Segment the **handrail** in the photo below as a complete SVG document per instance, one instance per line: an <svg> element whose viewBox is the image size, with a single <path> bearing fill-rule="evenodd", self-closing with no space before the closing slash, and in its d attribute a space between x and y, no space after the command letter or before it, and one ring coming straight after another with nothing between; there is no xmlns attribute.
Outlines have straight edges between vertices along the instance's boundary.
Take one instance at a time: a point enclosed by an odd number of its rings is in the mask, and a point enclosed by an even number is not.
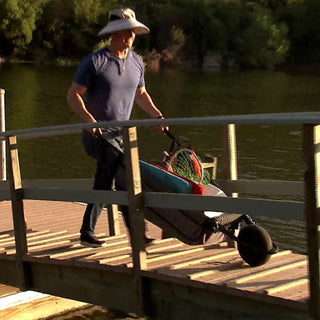
<svg viewBox="0 0 320 320"><path fill-rule="evenodd" d="M0 150L0 180L4 181L7 180L6 171L6 148L5 141L1 141L0 144L1 145ZM0 89L0 133L5 132L5 101L4 97L5 95L5 91L4 89Z"/></svg>
<svg viewBox="0 0 320 320"><path fill-rule="evenodd" d="M126 146L125 150L126 154L137 151L137 142L136 134L130 135L132 127L145 127L161 125L218 125L243 124L272 124L277 125L300 124L303 134L303 146L302 151L304 155L305 169L304 184L305 206L301 203L294 209L297 217L304 209L307 225L310 290L310 296L309 307L310 313L315 319L320 320L320 295L319 250L320 245L318 229L319 225L318 209L316 200L319 188L316 183L319 179L318 164L315 155L318 151L317 144L319 139L320 121L320 112L304 112L302 113L260 114L227 116L221 116L194 118L175 118L159 120L138 120L101 122L93 124L78 124L46 127L40 128L9 131L0 134L0 140L5 139L8 144L10 159L10 171L11 197L13 204L13 211L17 249L17 261L20 272L20 279L23 287L28 287L29 271L23 264L23 259L27 252L23 206L23 200L32 190L26 190L25 196L21 180L17 146L17 138L30 138L35 137L68 134L95 127L124 127ZM137 219L136 224L140 223L143 218L143 212L140 208L157 205L164 202L162 197L166 197L166 202L174 197L183 199L180 203L187 206L190 201L190 195L146 194L142 198L141 183L139 177L138 154L130 156L126 167L131 173L127 176L130 180L127 196L123 194L118 200L122 201L125 196L129 205L131 218ZM144 245L139 237L144 233L141 226L137 228L143 232L135 232L136 236L132 244L132 253L135 257L134 267L135 277L135 284L137 291L137 304L141 311L143 302L142 295L141 271L144 261ZM221 198L216 200L214 205L223 211L224 208L235 209L242 207L245 211L249 206L252 210L256 206L260 208L270 203L254 199L231 199ZM205 208L211 206L212 198L194 196L193 201L195 207ZM92 190L90 197L98 197L106 193ZM230 175L225 180L231 180Z"/></svg>
<svg viewBox="0 0 320 320"><path fill-rule="evenodd" d="M64 135L78 132L87 129L101 127L99 128L116 127L150 127L159 125L160 122L163 125L214 125L241 124L248 124L252 125L257 124L272 124L276 125L283 124L320 124L320 112L298 112L296 113L279 113L261 114L239 115L213 116L205 117L183 118L148 119L121 121L103 121L96 123L84 123L43 127L8 131L0 133L0 140L2 140L6 137L11 136L16 136L19 138L28 138L49 136L56 135Z"/></svg>

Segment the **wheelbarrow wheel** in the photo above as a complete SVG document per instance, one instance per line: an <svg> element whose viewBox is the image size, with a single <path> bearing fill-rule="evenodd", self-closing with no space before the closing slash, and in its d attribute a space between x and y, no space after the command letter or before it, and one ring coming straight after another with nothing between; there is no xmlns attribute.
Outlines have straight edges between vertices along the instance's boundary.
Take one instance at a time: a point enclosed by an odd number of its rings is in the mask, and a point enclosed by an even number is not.
<svg viewBox="0 0 320 320"><path fill-rule="evenodd" d="M237 245L239 253L242 259L252 267L256 267L264 264L270 259L271 255L271 251L273 248L273 243L271 238L268 232L263 228L254 224L250 224L245 226L241 228L238 237L239 241L238 241Z"/></svg>

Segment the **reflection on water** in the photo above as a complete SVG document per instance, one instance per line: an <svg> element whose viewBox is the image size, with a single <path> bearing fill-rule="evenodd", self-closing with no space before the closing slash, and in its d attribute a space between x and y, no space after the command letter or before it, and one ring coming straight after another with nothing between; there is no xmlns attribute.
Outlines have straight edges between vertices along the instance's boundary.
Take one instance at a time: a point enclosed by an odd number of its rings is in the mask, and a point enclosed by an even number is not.
<svg viewBox="0 0 320 320"><path fill-rule="evenodd" d="M265 228L269 232L271 237L276 243L279 246L280 250L291 250L295 252L307 254L307 249L306 238L304 230L305 230L305 222L301 221L282 219L278 219L262 217L258 217L254 219L259 225Z"/></svg>
<svg viewBox="0 0 320 320"><path fill-rule="evenodd" d="M319 75L294 74L266 71L233 71L205 72L195 71L189 72L168 71L156 73L146 73L147 88L155 101L167 118L194 117L220 115L286 112L318 111L320 99ZM80 122L78 118L66 104L66 93L75 72L75 68L43 67L38 69L28 65L0 65L0 87L6 89L6 125L8 130L76 123ZM303 168L301 152L301 135L299 126L244 125L237 127L239 178L246 179L269 179L302 180ZM81 178L94 176L94 162L82 151L80 133L68 136L62 136L19 141L21 170L23 179L52 178ZM218 179L222 172L221 159L221 126L176 126L171 129L174 134L186 136L200 156L208 153L218 157ZM305 252L305 242L303 228L301 222L264 219L259 217L259 222L266 227L282 247ZM139 137L140 157L145 160L159 159L162 151L169 148L171 141L165 136L160 135L154 128L144 128L138 131ZM132 118L145 118L142 110L134 109Z"/></svg>
<svg viewBox="0 0 320 320"><path fill-rule="evenodd" d="M194 117L221 115L289 112L318 111L320 103L319 75L297 74L289 74L268 71L188 72L167 71L156 73L146 73L147 87L154 100L167 118ZM74 68L45 67L41 68L25 65L4 65L0 66L0 88L6 89L6 126L8 130L76 123L81 122L66 104L66 93L75 72ZM299 126L245 125L237 127L239 178L248 179L302 180L303 166L301 152L301 135ZM68 178L85 178L94 176L94 162L82 151L80 133L68 136L62 136L19 141L21 171L23 179ZM254 219L269 231L273 239L281 248L306 253L306 240L304 234L304 223L297 221L259 217ZM171 129L174 134L188 137L200 156L208 153L218 157L218 179L221 174L221 126L176 126ZM166 137L161 135L153 128L144 128L138 131L139 137L140 157L145 160L159 159L162 151L169 148L171 141ZM101 310L89 310L88 319L130 319L126 317L105 312ZM134 109L132 118L145 118L142 111ZM79 319L77 314L68 316L54 319Z"/></svg>

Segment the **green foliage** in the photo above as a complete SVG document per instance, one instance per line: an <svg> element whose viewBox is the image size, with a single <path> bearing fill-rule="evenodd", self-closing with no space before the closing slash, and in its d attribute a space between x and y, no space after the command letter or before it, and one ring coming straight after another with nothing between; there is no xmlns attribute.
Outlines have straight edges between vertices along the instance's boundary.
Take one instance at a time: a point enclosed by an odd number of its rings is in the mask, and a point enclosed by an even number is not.
<svg viewBox="0 0 320 320"><path fill-rule="evenodd" d="M0 54L42 62L48 60L54 60L58 57L67 58L79 58L101 45L105 45L97 35L100 29L107 24L110 9L118 7L130 7L136 10L138 19L147 24L151 30L150 34L137 38L135 44L137 51L149 53L150 59L157 64L174 66L183 60L201 66L207 55L220 56L223 65L235 64L247 67L271 67L284 61L305 62L316 62L320 60L320 0L144 0L0 0Z"/></svg>
<svg viewBox="0 0 320 320"><path fill-rule="evenodd" d="M237 59L238 55L238 49L240 37L240 32L242 27L243 13L243 9L240 3L234 1L225 3L224 1L218 1L214 3L215 7L217 20L214 31L214 44L213 49L222 56L222 63L226 65L231 61Z"/></svg>
<svg viewBox="0 0 320 320"><path fill-rule="evenodd" d="M215 8L212 6L205 6L203 1L193 1L189 6L184 9L185 24L185 28L186 32L189 36L189 39L192 39L190 43L188 43L187 51L194 54L200 65L202 65L206 53L210 51L215 45L215 41L216 29L219 28L220 23L217 19L215 13Z"/></svg>
<svg viewBox="0 0 320 320"><path fill-rule="evenodd" d="M250 25L244 29L242 36L243 41L240 50L240 64L247 67L273 67L274 65L284 61L289 49L289 43L287 37L287 27L284 23L276 21L270 10L255 6L251 19Z"/></svg>
<svg viewBox="0 0 320 320"><path fill-rule="evenodd" d="M50 0L44 8L43 16L38 26L36 33L36 40L35 45L39 47L40 43L41 49L46 51L51 59L50 55L61 55L66 56L83 55L91 51L99 40L97 36L100 27L107 23L108 15L109 10L115 5L115 1L105 0ZM40 39L45 40L46 47L43 47Z"/></svg>
<svg viewBox="0 0 320 320"><path fill-rule="evenodd" d="M36 21L40 18L43 5L49 0L0 0L0 34L4 37L12 42L12 46L15 53L19 53L25 49L27 45L31 42L32 38L32 34L36 27Z"/></svg>

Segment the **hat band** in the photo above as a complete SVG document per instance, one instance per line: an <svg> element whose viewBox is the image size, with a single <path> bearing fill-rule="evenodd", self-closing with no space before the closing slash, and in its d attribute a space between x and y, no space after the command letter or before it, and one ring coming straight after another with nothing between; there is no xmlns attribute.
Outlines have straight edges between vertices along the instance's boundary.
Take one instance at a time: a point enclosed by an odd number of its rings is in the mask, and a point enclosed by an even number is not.
<svg viewBox="0 0 320 320"><path fill-rule="evenodd" d="M122 18L117 15L112 14L111 16L110 14L109 21L120 20L122 20L120 19Z"/></svg>

